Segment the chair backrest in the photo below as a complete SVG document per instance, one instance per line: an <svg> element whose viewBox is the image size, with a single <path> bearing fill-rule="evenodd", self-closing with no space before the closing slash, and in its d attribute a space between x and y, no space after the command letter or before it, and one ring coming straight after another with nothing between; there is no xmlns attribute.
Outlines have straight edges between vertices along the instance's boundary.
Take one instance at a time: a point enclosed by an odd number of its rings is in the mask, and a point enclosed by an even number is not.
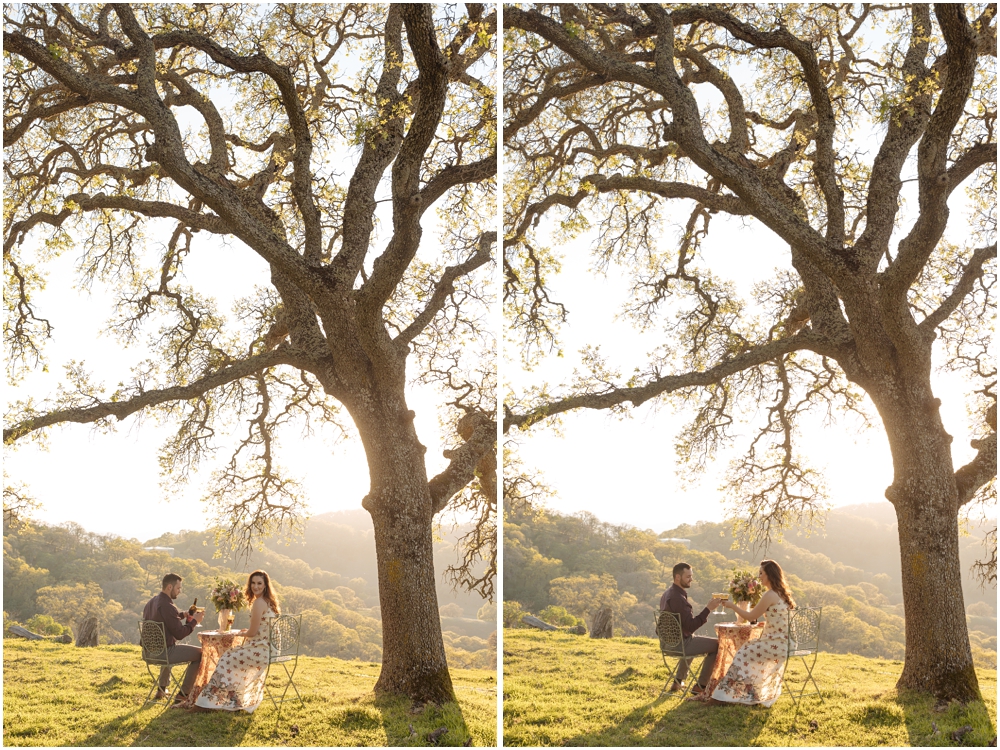
<svg viewBox="0 0 1000 750"><path fill-rule="evenodd" d="M674 652L683 651L683 635L680 615L671 611L662 610L656 620L656 630L660 643L661 651L669 651Z"/></svg>
<svg viewBox="0 0 1000 750"><path fill-rule="evenodd" d="M138 620L140 642L143 660L148 662L167 663L167 643L164 623L150 620Z"/></svg>
<svg viewBox="0 0 1000 750"><path fill-rule="evenodd" d="M288 615L280 615L272 620L270 625L269 646L269 661L273 663L291 660L297 658L299 647L301 623L301 615L294 616Z"/></svg>
<svg viewBox="0 0 1000 750"><path fill-rule="evenodd" d="M822 607L814 607L810 608L797 608L789 611L789 640L788 644L789 652L801 653L818 651L819 643Z"/></svg>

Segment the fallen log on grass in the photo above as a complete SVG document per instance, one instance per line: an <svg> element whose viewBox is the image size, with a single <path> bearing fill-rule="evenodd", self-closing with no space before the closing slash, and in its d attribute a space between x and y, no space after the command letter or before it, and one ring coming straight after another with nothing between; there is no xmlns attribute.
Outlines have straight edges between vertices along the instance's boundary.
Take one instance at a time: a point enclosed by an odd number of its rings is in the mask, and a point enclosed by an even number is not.
<svg viewBox="0 0 1000 750"><path fill-rule="evenodd" d="M61 643L71 643L72 639L69 635L65 634L57 636L45 636L34 633L19 625L12 625L8 627L8 632L14 635L30 640L46 640Z"/></svg>
<svg viewBox="0 0 1000 750"><path fill-rule="evenodd" d="M7 628L9 632L20 637L30 640L45 640L44 636L32 632L18 625L12 625Z"/></svg>

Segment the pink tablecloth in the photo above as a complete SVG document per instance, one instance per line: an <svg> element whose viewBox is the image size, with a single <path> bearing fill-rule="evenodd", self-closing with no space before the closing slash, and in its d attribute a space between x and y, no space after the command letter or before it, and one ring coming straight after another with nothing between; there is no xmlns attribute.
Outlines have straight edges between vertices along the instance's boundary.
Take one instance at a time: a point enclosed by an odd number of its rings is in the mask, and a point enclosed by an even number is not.
<svg viewBox="0 0 1000 750"><path fill-rule="evenodd" d="M186 702L187 705L193 705L202 690L208 682L215 669L222 654L232 648L241 646L247 639L238 631L203 631L198 633L202 649L202 657L197 675L194 684Z"/></svg>

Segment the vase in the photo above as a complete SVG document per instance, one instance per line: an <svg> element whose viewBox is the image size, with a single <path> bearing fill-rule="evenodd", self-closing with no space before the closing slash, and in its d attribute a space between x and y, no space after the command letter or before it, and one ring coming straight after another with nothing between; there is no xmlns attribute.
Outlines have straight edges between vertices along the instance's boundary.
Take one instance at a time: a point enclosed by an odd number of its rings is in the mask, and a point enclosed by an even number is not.
<svg viewBox="0 0 1000 750"><path fill-rule="evenodd" d="M218 616L219 631L224 632L230 630L230 616L231 610L227 609L223 609L219 611Z"/></svg>
<svg viewBox="0 0 1000 750"><path fill-rule="evenodd" d="M750 602L744 601L736 601L735 605L743 609L748 611L752 609ZM737 613L737 622L742 625L750 622Z"/></svg>

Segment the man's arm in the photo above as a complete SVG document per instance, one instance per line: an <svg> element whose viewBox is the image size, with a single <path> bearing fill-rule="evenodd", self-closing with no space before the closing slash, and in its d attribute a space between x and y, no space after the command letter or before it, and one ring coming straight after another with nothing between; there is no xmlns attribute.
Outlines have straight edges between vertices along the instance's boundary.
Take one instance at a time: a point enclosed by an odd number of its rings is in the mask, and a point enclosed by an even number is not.
<svg viewBox="0 0 1000 750"><path fill-rule="evenodd" d="M687 633L692 634L707 622L709 614L709 608L705 607L697 616L693 616L693 608L689 600L683 601L683 611L681 615L682 621L682 630Z"/></svg>
<svg viewBox="0 0 1000 750"><path fill-rule="evenodd" d="M693 617L693 610L692 606L686 597L675 594L671 596L669 590L664 597L666 601L666 608L680 616L682 632L686 636L690 635L708 620L707 609L697 617Z"/></svg>
<svg viewBox="0 0 1000 750"><path fill-rule="evenodd" d="M161 602L160 607L160 616L167 631L177 640L181 640L189 635L194 630L194 624L182 624L180 611L171 603L165 602Z"/></svg>

